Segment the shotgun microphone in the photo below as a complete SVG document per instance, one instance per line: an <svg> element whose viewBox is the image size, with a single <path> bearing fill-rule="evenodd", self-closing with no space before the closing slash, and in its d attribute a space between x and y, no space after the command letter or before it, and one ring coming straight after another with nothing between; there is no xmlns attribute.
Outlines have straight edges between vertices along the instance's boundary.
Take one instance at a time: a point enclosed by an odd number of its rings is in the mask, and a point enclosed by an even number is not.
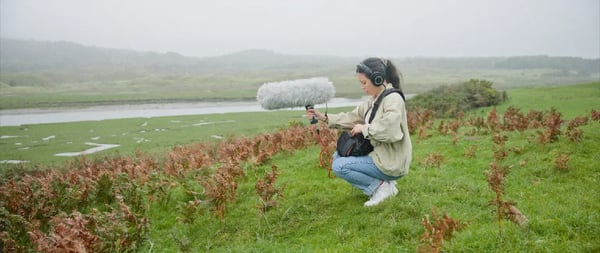
<svg viewBox="0 0 600 253"><path fill-rule="evenodd" d="M263 108L269 110L286 108L303 107L307 107L325 103L333 97L335 93L335 89L331 82L326 77L315 77L313 78L292 80L288 81L264 83L257 91L257 100Z"/></svg>

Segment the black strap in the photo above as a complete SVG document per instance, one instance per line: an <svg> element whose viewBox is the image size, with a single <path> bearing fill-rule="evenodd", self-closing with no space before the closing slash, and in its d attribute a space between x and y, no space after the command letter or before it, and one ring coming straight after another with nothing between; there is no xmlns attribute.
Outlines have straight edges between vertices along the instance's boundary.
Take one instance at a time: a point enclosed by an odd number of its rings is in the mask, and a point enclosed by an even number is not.
<svg viewBox="0 0 600 253"><path fill-rule="evenodd" d="M369 118L368 123L370 124L374 118L376 112L379 106L379 105L383 99L383 98L392 93L399 93L403 100L404 101L405 101L405 97L403 93L403 92L398 89L393 88L391 89L385 89L382 94L381 93L375 102L371 110L371 114Z"/></svg>

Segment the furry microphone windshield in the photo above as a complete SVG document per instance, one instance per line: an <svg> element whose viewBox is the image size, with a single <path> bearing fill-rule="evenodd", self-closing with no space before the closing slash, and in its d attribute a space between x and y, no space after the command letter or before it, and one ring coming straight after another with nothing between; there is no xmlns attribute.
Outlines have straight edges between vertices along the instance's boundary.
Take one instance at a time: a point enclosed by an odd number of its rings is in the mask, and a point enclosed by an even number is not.
<svg viewBox="0 0 600 253"><path fill-rule="evenodd" d="M335 89L330 81L324 77L314 77L316 78L300 79L288 81L265 83L257 90L257 99L263 108L268 110L285 108L304 107L308 105L313 105L325 103L333 97L335 93Z"/></svg>

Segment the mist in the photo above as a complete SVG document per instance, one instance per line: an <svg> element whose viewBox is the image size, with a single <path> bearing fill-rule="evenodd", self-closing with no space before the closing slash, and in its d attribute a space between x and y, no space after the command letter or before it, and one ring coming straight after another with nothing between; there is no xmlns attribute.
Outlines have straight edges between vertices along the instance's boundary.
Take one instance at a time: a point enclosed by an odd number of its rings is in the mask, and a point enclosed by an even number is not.
<svg viewBox="0 0 600 253"><path fill-rule="evenodd" d="M62 0L46 1L24 0L0 0L0 37L49 41L69 41L91 46L161 52L174 52L189 56L205 57L223 55L249 49L265 49L286 54L309 55L408 57L477 57L533 55L568 56L591 58L600 58L600 0L585 0L474 1L469 0L447 1L401 1L383 0L367 1L343 0L321 1L317 0L289 1L268 0L246 1L225 0L221 1L137 1L102 0L98 1Z"/></svg>

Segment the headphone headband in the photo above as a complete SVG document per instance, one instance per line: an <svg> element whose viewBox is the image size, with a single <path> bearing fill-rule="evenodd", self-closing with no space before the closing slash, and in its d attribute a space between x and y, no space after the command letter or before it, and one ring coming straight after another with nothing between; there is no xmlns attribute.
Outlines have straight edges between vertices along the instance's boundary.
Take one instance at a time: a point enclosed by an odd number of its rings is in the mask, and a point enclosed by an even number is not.
<svg viewBox="0 0 600 253"><path fill-rule="evenodd" d="M363 71L372 82L375 86L381 86L384 82L384 78L382 74L376 71L375 72L373 71L366 65L362 62L361 62L356 66Z"/></svg>
<svg viewBox="0 0 600 253"><path fill-rule="evenodd" d="M365 72L366 75L369 76L372 74L372 70L362 62L361 62L356 66L359 68L364 72Z"/></svg>

